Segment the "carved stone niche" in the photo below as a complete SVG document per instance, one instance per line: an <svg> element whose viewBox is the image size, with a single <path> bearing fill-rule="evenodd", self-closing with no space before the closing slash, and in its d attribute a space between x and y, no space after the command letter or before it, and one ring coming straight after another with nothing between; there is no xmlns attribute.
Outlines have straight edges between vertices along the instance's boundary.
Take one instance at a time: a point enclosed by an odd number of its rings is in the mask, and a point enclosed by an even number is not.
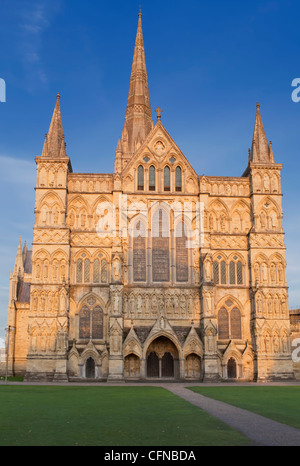
<svg viewBox="0 0 300 466"><path fill-rule="evenodd" d="M113 256L112 263L112 276L114 281L116 282L121 281L122 277L122 261L120 256L118 255L120 254L116 254Z"/></svg>
<svg viewBox="0 0 300 466"><path fill-rule="evenodd" d="M202 278L204 282L211 282L213 279L213 263L212 258L210 255L206 254L205 256L201 258L202 268Z"/></svg>
<svg viewBox="0 0 300 466"><path fill-rule="evenodd" d="M110 287L111 301L111 315L114 316L118 316L122 315L122 309L123 307L122 302L123 290L123 286L117 285L113 285Z"/></svg>

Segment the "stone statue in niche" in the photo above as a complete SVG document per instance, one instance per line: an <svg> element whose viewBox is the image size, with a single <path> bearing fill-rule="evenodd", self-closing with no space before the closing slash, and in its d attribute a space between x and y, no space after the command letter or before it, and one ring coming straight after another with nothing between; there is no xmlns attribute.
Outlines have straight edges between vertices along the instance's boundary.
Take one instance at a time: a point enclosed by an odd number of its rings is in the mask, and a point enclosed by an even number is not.
<svg viewBox="0 0 300 466"><path fill-rule="evenodd" d="M113 298L113 311L116 315L119 311L119 298L118 294L115 294Z"/></svg>
<svg viewBox="0 0 300 466"><path fill-rule="evenodd" d="M205 260L204 265L205 280L207 281L211 281L212 273L212 266L211 261L212 260L209 259Z"/></svg>
<svg viewBox="0 0 300 466"><path fill-rule="evenodd" d="M261 212L260 217L260 224L262 229L264 229L266 226L266 218L264 212Z"/></svg>
<svg viewBox="0 0 300 466"><path fill-rule="evenodd" d="M121 350L120 337L118 332L117 329L115 329L112 334L112 352L116 354L118 354L120 351Z"/></svg>
<svg viewBox="0 0 300 466"><path fill-rule="evenodd" d="M113 263L113 275L115 280L119 280L121 277L121 264L119 259L117 258L116 258Z"/></svg>

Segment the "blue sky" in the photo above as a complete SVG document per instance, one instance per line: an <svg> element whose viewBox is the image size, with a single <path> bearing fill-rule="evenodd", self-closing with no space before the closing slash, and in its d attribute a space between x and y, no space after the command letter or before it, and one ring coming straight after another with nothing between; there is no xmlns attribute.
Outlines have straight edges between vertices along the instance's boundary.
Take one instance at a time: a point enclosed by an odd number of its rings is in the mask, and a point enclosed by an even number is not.
<svg viewBox="0 0 300 466"><path fill-rule="evenodd" d="M8 298L9 272L13 268L19 237L31 244L34 216L35 156L41 154L45 134L48 130L58 91L61 95L61 104L67 148L75 172L112 173L116 146L123 127L139 7L142 6L144 39L151 100L153 112L159 106L163 109L162 122L199 175L241 176L247 164L248 148L251 144L257 100L260 102L262 116L268 139L272 141L276 163L283 163L282 184L288 266L287 271L291 307L300 307L300 250L298 243L300 222L299 209L299 146L300 104L292 101L292 81L300 76L299 54L300 34L299 22L300 4L297 0L268 1L132 0L122 1L84 0L0 0L0 77L6 81L6 103L0 103L0 200L1 204L0 245L0 336L4 335Z"/></svg>

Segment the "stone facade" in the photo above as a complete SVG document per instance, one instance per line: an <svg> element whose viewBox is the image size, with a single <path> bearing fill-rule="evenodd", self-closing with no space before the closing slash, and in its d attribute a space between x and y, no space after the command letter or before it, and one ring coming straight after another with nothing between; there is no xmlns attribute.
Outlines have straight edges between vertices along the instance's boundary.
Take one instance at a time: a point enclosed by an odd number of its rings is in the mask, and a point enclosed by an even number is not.
<svg viewBox="0 0 300 466"><path fill-rule="evenodd" d="M131 75L124 129L117 145L114 174L88 174L74 173L65 146L59 95L41 156L36 158L37 170L34 234L32 252L20 243L15 268L11 276L8 322L10 327L9 372L25 374L26 379L70 380L77 379L120 380L173 379L198 380L268 380L293 378L286 273L286 254L282 221L281 164L275 163L271 144L267 141L258 104L252 144L248 157L248 166L241 177L198 176L161 122L161 109L157 109L157 122L153 124L148 87L141 17L140 13Z"/></svg>

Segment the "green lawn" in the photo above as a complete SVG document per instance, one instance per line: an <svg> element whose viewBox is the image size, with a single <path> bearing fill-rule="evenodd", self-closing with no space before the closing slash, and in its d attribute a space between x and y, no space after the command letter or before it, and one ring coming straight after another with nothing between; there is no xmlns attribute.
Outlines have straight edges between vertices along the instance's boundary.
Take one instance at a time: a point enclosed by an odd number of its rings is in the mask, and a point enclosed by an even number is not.
<svg viewBox="0 0 300 466"><path fill-rule="evenodd" d="M300 429L300 386L277 386L227 387L187 387L195 392L208 397L225 402L230 404L253 412L277 421Z"/></svg>
<svg viewBox="0 0 300 466"><path fill-rule="evenodd" d="M246 445L250 442L236 431L168 391L158 387L110 387L20 386L0 385L0 446L67 446L78 445L85 446L185 446Z"/></svg>

